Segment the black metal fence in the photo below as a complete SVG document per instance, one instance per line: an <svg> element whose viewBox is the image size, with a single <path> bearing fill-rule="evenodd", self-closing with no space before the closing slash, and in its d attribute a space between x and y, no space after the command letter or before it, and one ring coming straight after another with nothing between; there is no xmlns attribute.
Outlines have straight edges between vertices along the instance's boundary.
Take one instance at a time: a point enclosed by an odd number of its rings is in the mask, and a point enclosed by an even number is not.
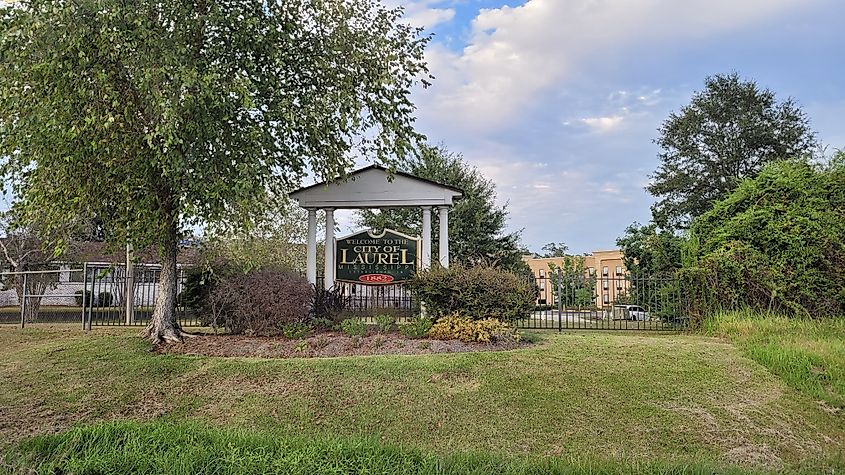
<svg viewBox="0 0 845 475"><path fill-rule="evenodd" d="M142 326L148 323L153 312L158 289L160 267L155 265L135 265L131 280L124 265L86 264L81 268L50 269L39 271L0 273L0 324L81 323L85 329L97 326ZM525 318L515 323L518 328L564 330L584 329L595 330L642 330L677 331L688 327L692 293L675 276L635 276L624 274L574 274L560 271L533 277L538 292L535 307ZM371 319L376 315L389 314L401 319L421 313L420 303L403 284L376 285L336 282L334 289L343 296L347 315ZM177 319L182 326L200 326L202 317L184 305L181 297L186 277L186 269L178 269ZM323 283L320 277L316 285L322 287ZM132 305L127 305L127 298L132 298Z"/></svg>
<svg viewBox="0 0 845 475"><path fill-rule="evenodd" d="M673 276L634 276L626 274L576 274L560 271L533 277L539 291L534 312L516 324L519 328L568 330L577 329L602 330L643 330L676 331L686 329L689 319L689 304L681 282Z"/></svg>
<svg viewBox="0 0 845 475"><path fill-rule="evenodd" d="M0 324L19 324L23 326L44 323L79 323L85 328L113 325L143 326L148 323L153 311L158 290L160 266L152 265L133 265L132 279L128 278L125 265L86 264L79 268L64 268L35 271L1 273L3 287L0 291ZM199 316L183 305L180 297L186 277L184 269L179 269L177 277L177 318L182 326L194 326L199 324ZM127 298L132 298L132 305L127 305ZM130 283L132 288L126 289Z"/></svg>

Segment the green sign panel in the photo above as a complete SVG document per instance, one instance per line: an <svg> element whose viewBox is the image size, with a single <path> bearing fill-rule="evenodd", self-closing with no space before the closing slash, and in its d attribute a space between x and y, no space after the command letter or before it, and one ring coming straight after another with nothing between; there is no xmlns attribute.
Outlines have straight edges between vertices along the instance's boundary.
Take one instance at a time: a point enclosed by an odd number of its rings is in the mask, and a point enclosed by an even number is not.
<svg viewBox="0 0 845 475"><path fill-rule="evenodd" d="M341 281L378 285L398 283L409 280L416 272L419 240L391 230L385 230L379 235L373 234L369 231L363 231L338 239L336 243L336 280Z"/></svg>

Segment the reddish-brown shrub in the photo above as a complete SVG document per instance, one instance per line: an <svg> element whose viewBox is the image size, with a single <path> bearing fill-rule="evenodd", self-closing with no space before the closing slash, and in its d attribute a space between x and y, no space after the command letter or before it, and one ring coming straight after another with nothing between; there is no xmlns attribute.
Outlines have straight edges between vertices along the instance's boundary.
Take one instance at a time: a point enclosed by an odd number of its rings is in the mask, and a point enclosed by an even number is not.
<svg viewBox="0 0 845 475"><path fill-rule="evenodd" d="M216 284L213 294L221 301L216 303L217 308L221 309L222 322L228 332L236 334L249 333L259 335L281 335L283 326L295 323L307 323L311 315L311 305L313 297L313 286L305 279L293 273L269 270L257 270L242 274L233 274L222 279Z"/></svg>

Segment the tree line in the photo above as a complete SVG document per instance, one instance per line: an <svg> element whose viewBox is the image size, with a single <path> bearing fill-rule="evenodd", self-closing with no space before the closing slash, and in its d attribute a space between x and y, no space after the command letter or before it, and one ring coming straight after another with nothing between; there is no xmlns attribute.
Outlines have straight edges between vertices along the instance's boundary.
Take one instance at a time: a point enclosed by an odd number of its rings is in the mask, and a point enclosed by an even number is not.
<svg viewBox="0 0 845 475"><path fill-rule="evenodd" d="M756 310L808 316L842 315L845 310L845 156L841 151L826 157L808 118L793 99L779 101L773 92L735 74L707 77L704 90L694 94L691 103L669 116L659 130L660 164L646 189L657 199L652 208L652 222L631 224L617 242L624 253L627 268L633 275L675 275L683 291L694 296L710 309L748 307Z"/></svg>

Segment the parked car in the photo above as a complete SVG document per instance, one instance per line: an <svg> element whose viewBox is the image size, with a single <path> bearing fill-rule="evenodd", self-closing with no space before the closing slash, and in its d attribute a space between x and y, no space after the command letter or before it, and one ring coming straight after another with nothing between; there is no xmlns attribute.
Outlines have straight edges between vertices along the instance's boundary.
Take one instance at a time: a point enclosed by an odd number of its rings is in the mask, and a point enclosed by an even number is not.
<svg viewBox="0 0 845 475"><path fill-rule="evenodd" d="M636 305L613 305L613 319L618 320L650 321L651 317L648 311L643 307Z"/></svg>

